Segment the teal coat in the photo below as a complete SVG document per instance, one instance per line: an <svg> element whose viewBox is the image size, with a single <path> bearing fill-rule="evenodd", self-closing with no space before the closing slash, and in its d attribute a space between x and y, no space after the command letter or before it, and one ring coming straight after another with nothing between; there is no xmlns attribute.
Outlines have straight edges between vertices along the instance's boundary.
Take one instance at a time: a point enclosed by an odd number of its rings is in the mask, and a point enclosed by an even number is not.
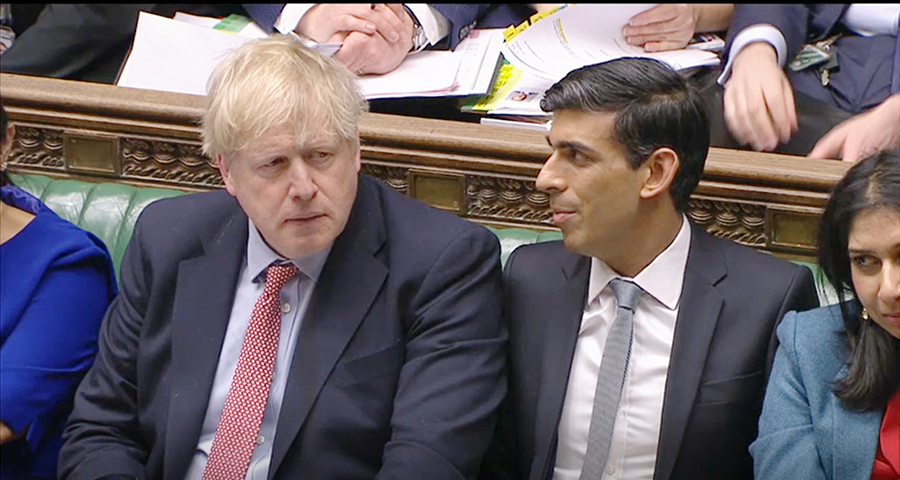
<svg viewBox="0 0 900 480"><path fill-rule="evenodd" d="M755 478L762 480L775 479L808 480L817 479L855 480L869 480L874 463L883 411L859 413L845 408L833 392L834 381L846 375L849 351L839 305L833 305L799 313L791 312L786 315L777 330L779 345L767 389L759 424L759 435L749 448L753 457Z"/></svg>

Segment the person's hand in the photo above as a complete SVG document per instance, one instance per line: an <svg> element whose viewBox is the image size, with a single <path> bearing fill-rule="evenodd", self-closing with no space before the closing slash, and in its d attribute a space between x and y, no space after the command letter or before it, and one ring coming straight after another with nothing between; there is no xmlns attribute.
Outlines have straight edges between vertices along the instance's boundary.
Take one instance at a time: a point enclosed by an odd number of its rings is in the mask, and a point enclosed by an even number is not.
<svg viewBox="0 0 900 480"><path fill-rule="evenodd" d="M343 45L333 57L357 74L381 74L390 72L398 67L412 48L413 22L409 15L401 5L390 7L392 11L402 23L401 36L400 40L395 42L389 41L379 33L372 35L356 32L349 33L343 41Z"/></svg>
<svg viewBox="0 0 900 480"><path fill-rule="evenodd" d="M757 42L743 48L733 62L731 76L724 86L724 116L728 127L733 136L743 145L749 144L756 151L770 151L775 149L780 141L786 143L797 130L798 124L792 88L787 77L778 65L775 50L769 43Z"/></svg>
<svg viewBox="0 0 900 480"><path fill-rule="evenodd" d="M623 30L623 34L627 43L636 46L642 46L646 52L657 52L684 48L693 37L698 18L693 4L661 4L631 18L630 23Z"/></svg>
<svg viewBox="0 0 900 480"><path fill-rule="evenodd" d="M359 32L370 36L379 34L390 43L402 42L405 26L402 17L408 17L401 4L317 4L305 13L295 29L296 33L307 37L319 43L340 43L352 32Z"/></svg>
<svg viewBox="0 0 900 480"><path fill-rule="evenodd" d="M10 429L6 424L0 421L0 445L2 445L17 439L24 435L24 434L27 429L21 433L17 434Z"/></svg>
<svg viewBox="0 0 900 480"><path fill-rule="evenodd" d="M894 94L879 105L866 112L854 116L842 122L833 128L817 142L809 154L809 158L820 159L834 159L839 158L846 162L854 163L880 151L900 147L900 94Z"/></svg>

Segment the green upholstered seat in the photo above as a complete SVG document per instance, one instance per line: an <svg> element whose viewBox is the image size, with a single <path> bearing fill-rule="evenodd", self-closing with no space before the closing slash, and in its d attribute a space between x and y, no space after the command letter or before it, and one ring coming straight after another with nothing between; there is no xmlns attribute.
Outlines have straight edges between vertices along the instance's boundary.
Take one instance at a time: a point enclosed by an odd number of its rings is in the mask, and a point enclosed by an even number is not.
<svg viewBox="0 0 900 480"><path fill-rule="evenodd" d="M14 184L38 197L52 210L63 218L96 235L106 244L112 258L118 276L121 261L139 215L143 208L155 200L185 194L177 190L154 188L140 188L112 182L104 183L95 183L73 180L56 180L42 175L24 174L10 176Z"/></svg>
<svg viewBox="0 0 900 480"><path fill-rule="evenodd" d="M96 183L73 180L56 180L42 175L30 174L10 175L14 183L39 198L50 208L62 217L98 236L108 247L117 272L138 217L144 207L155 200L181 195L186 192L176 190L144 187L140 188L112 182ZM555 231L538 231L522 228L502 228L488 227L498 238L501 244L501 261L504 266L510 254L520 245L562 239L562 233ZM817 284L820 300L824 304L834 303L836 297L816 264L805 262L796 262L811 269Z"/></svg>

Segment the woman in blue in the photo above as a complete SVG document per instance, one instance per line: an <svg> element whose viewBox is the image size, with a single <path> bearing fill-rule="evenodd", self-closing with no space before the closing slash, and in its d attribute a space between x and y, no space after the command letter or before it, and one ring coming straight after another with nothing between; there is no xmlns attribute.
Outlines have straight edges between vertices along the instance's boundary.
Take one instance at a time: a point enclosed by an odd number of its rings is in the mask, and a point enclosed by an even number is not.
<svg viewBox="0 0 900 480"><path fill-rule="evenodd" d="M824 274L838 293L838 304L801 313L791 312L785 316L777 331L779 343L759 423L759 437L749 448L754 460L755 477L761 479L900 480L900 150L891 150L872 156L853 166L835 188L826 206L820 227L819 262Z"/></svg>
<svg viewBox="0 0 900 480"><path fill-rule="evenodd" d="M115 277L109 254L101 241L91 234L60 218L33 196L11 184L5 171L0 170L0 310L0 479L54 479L62 431L69 413L75 389L92 363L97 350L97 337L104 312L116 293ZM0 166L4 163L12 144L13 128L8 122L6 113L0 105Z"/></svg>

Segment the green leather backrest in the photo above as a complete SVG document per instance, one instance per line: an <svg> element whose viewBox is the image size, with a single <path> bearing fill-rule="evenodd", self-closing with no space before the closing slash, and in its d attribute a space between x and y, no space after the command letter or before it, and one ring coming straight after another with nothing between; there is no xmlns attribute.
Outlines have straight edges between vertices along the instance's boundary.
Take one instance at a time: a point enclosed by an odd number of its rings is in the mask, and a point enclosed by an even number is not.
<svg viewBox="0 0 900 480"><path fill-rule="evenodd" d="M118 280L121 261L140 212L150 203L158 199L177 196L186 193L177 190L153 188L140 188L112 182L102 183L95 183L73 180L57 180L41 175L24 174L10 176L14 184L41 199L47 206L61 217L94 234L106 244L112 258L117 274Z"/></svg>
<svg viewBox="0 0 900 480"><path fill-rule="evenodd" d="M118 277L122 257L133 232L135 223L142 209L155 200L182 195L182 191L147 187L139 188L111 182L105 183L95 183L73 180L56 180L41 175L24 174L11 176L14 183L39 198L51 209L62 217L98 236L107 246L112 257ZM499 239L501 246L501 262L504 266L509 256L517 247L526 244L563 239L559 231L538 231L522 228L500 228L488 227ZM826 304L834 303L835 297L816 264L805 262L795 262L813 270L821 303Z"/></svg>

